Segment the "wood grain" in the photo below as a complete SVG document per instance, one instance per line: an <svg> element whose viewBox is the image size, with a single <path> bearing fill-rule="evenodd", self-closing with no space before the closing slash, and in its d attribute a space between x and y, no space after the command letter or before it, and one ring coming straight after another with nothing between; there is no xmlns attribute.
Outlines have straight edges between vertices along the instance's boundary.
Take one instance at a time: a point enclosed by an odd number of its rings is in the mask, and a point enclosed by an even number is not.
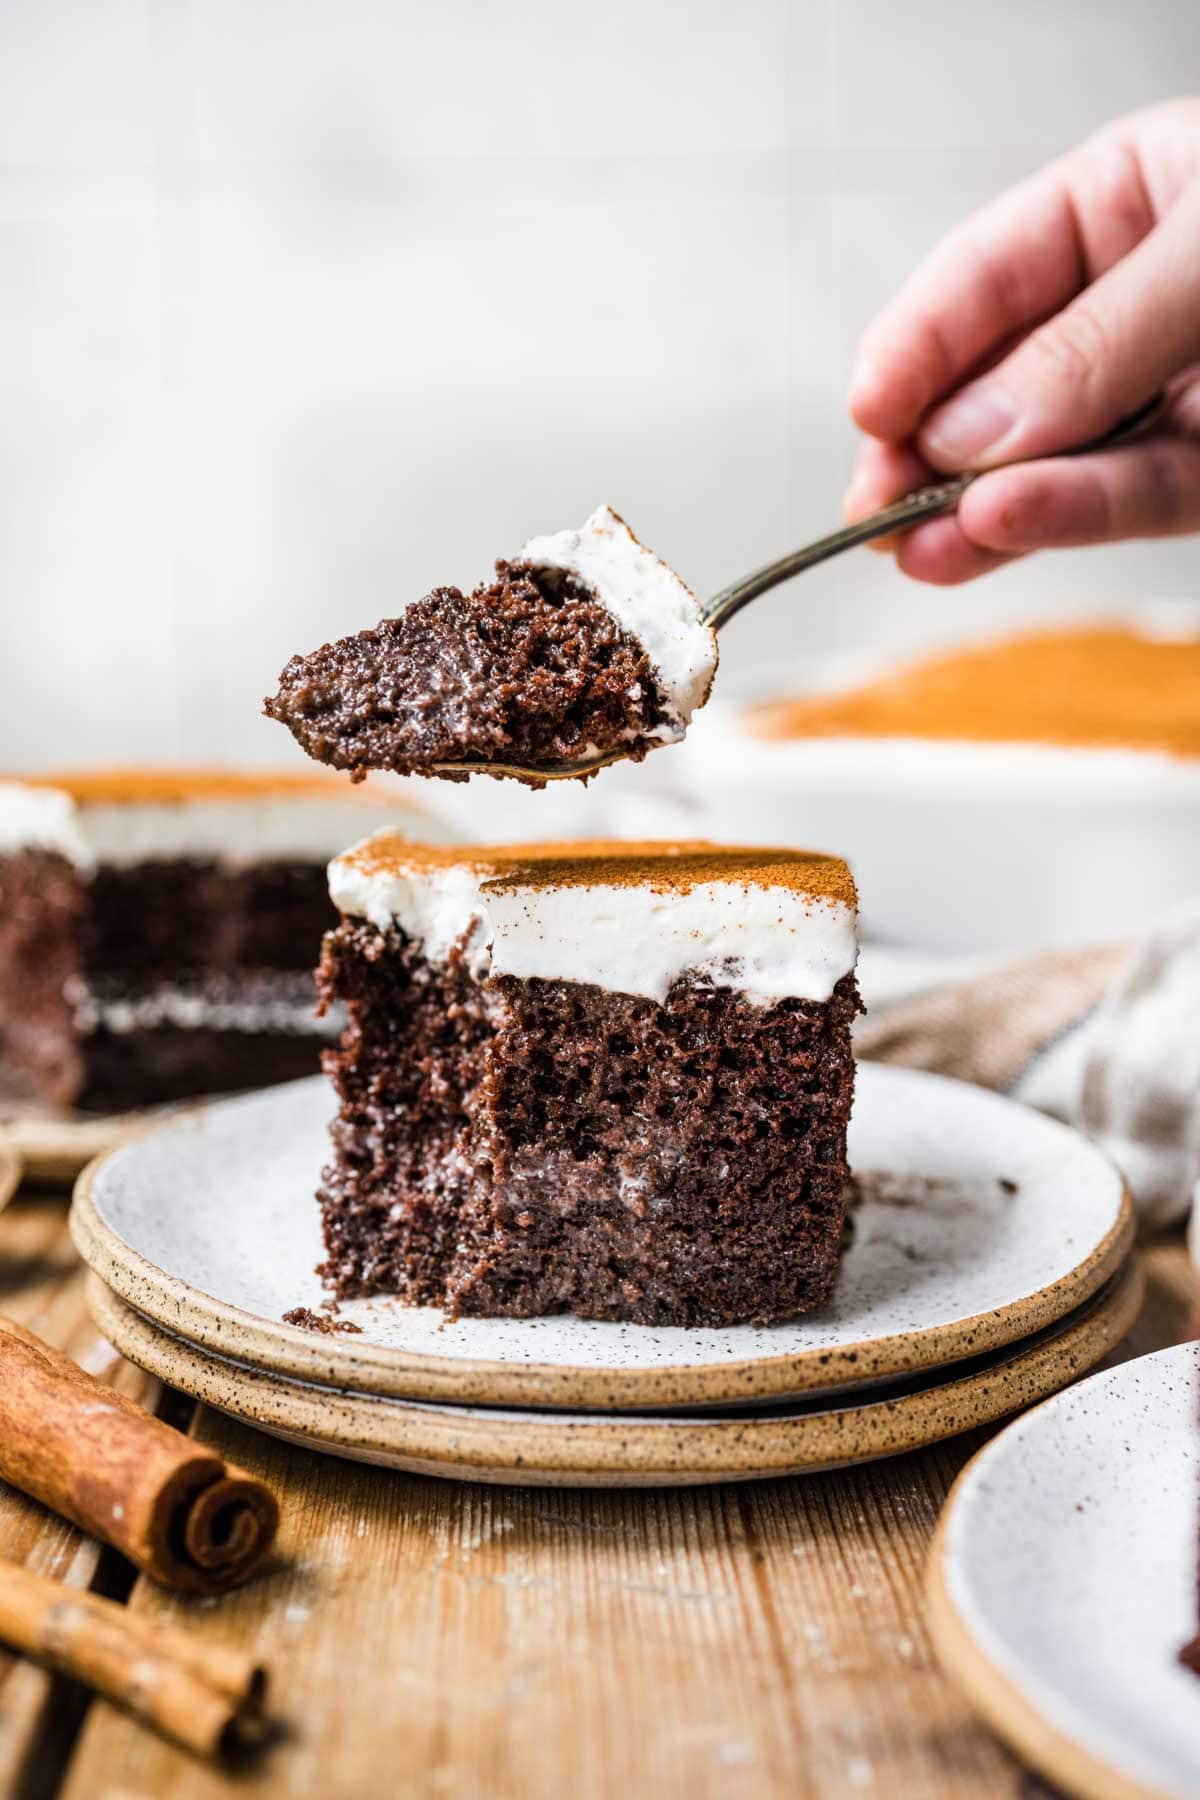
<svg viewBox="0 0 1200 1800"><path fill-rule="evenodd" d="M1021 1800L1039 1790L967 1710L936 1667L926 1630L922 1580L928 1542L949 1482L984 1434L851 1473L675 1492L577 1493L490 1489L391 1474L295 1451L199 1409L195 1436L278 1489L284 1524L276 1554L249 1586L214 1603L175 1598L139 1581L130 1604L148 1622L171 1622L271 1663L284 1736L262 1760L231 1777L206 1768L100 1703L92 1706L60 1791L67 1800L237 1800L237 1796L455 1796L523 1800L634 1800L643 1795L723 1800L885 1797L889 1800ZM13 1221L23 1233L22 1317L57 1343L81 1327L60 1291L71 1286L69 1254L53 1229L36 1238L35 1217L21 1201L0 1222L0 1282L9 1267ZM1140 1353L1186 1334L1193 1288L1181 1244L1171 1240L1144 1251L1149 1297L1130 1344ZM26 1548L53 1563L43 1515ZM80 1554L79 1537L54 1523L67 1557ZM8 1718L11 1685L0 1682L0 1734Z"/></svg>
<svg viewBox="0 0 1200 1800"><path fill-rule="evenodd" d="M935 1668L924 1625L921 1578L926 1546L947 1487L973 1441L846 1476L676 1492L621 1494L487 1490L320 1461L201 1412L198 1434L278 1487L285 1521L275 1569L208 1612L140 1585L132 1603L160 1619L225 1633L255 1656L270 1647L288 1738L237 1786L249 1794L664 1795L1017 1794L1015 1764L972 1720ZM94 1708L65 1790L68 1800L167 1793L186 1800L226 1794L226 1781L138 1732L107 1706Z"/></svg>

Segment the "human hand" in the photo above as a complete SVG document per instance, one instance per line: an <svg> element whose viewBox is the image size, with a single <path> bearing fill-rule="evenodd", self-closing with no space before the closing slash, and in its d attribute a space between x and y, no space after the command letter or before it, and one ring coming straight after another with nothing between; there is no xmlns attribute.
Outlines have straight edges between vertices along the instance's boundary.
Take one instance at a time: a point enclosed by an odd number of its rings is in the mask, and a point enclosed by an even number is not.
<svg viewBox="0 0 1200 1800"><path fill-rule="evenodd" d="M1200 531L1200 98L1158 105L1122 119L993 202L942 240L864 335L856 362L849 406L866 434L844 504L853 520L950 471L987 470L964 494L957 511L880 542L914 578L945 585L965 581L1035 549ZM1155 431L1129 446L1072 459L1052 455L1101 435L1165 387L1169 406Z"/></svg>

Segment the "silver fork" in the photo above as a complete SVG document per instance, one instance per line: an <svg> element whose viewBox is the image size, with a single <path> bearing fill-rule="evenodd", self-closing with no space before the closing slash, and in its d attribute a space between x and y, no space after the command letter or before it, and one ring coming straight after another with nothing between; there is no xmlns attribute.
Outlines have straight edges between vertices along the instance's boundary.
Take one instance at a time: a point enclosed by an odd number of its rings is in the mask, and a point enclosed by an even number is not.
<svg viewBox="0 0 1200 1800"><path fill-rule="evenodd" d="M981 472L968 472L918 490L857 521L762 566L713 595L701 608L701 621L716 632L755 598L810 568L856 546L951 511ZM551 769L532 769L514 765L478 762L436 765L439 771L513 776L538 782L577 778L625 758L619 750L588 759L558 765ZM1078 456L1127 443L1147 432L1163 414L1167 397L1161 393L1103 435L1074 449L1056 452L1054 456Z"/></svg>

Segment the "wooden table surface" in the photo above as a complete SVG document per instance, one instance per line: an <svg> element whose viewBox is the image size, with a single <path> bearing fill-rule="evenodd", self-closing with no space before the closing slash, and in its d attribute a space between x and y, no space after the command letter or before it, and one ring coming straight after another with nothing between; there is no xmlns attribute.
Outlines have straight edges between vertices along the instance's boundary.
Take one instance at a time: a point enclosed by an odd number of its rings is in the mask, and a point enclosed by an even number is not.
<svg viewBox="0 0 1200 1800"><path fill-rule="evenodd" d="M922 1584L927 1547L947 1488L984 1433L853 1472L670 1492L563 1492L475 1486L379 1471L289 1448L157 1388L104 1345L84 1310L81 1273L66 1235L64 1197L21 1193L0 1216L0 1308L273 1485L284 1507L281 1543L267 1570L239 1593L209 1602L168 1597L68 1526L0 1484L0 1555L124 1599L141 1612L251 1649L271 1665L279 1738L252 1766L222 1773L170 1747L111 1707L0 1652L0 1795L15 1800L211 1800L233 1795L344 1796L696 1797L885 1796L889 1800L1045 1793L973 1717L937 1665L927 1631ZM1193 1294L1182 1244L1166 1240L1141 1251L1149 1280L1143 1314L1117 1359L1179 1340L1186 1332Z"/></svg>

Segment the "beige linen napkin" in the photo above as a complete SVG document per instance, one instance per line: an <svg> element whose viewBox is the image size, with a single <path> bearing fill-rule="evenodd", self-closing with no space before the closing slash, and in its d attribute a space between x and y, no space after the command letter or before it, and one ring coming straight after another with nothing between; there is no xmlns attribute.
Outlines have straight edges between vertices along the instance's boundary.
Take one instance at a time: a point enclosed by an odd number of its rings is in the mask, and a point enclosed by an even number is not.
<svg viewBox="0 0 1200 1800"><path fill-rule="evenodd" d="M864 1058L941 1072L1003 1092L1073 1123L1101 1144L1122 1167L1142 1217L1161 1225L1186 1217L1200 1169L1200 907L1170 916L1140 944L1039 953L1001 964L948 964L941 972L928 960L870 945L864 953L861 975L868 1014L856 1031L856 1052Z"/></svg>

